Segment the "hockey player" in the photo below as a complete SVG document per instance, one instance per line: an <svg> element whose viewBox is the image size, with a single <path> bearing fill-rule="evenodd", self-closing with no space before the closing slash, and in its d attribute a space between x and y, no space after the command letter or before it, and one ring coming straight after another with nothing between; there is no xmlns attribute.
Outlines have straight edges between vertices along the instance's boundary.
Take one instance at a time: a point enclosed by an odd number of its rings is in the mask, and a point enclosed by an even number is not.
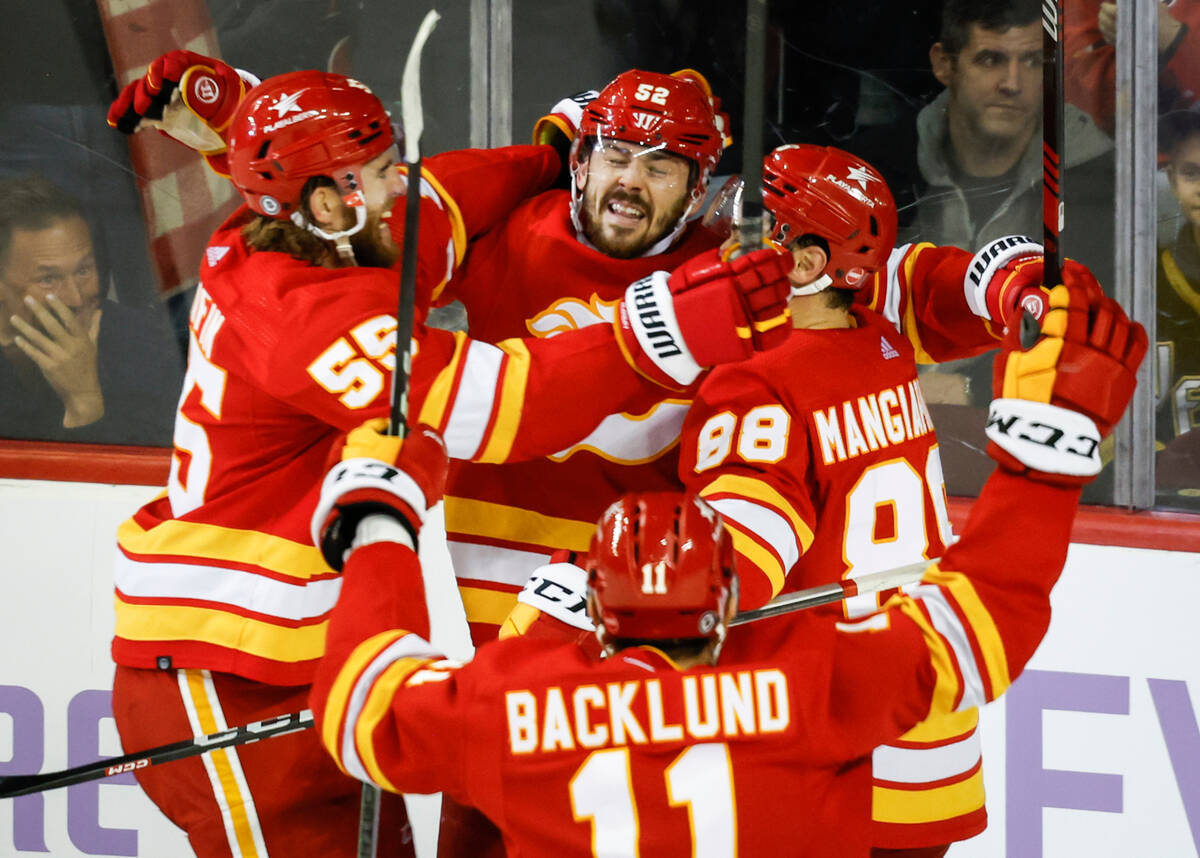
<svg viewBox="0 0 1200 858"><path fill-rule="evenodd" d="M696 211L726 142L724 119L703 77L689 70L670 75L633 69L618 76L583 107L567 98L535 128L535 139L557 129L573 139L570 151L571 190L548 190L521 204L494 230L474 244L466 267L446 291L466 306L472 336L491 342L514 336L547 337L612 321L628 284L716 247L721 239L687 218ZM612 491L676 488L677 434L690 398L685 385L674 385L655 404L610 412L588 435L542 459L514 464L452 463L445 505L447 541L475 643L494 638L529 573L556 549L585 550L595 521Z"/></svg>
<svg viewBox="0 0 1200 858"><path fill-rule="evenodd" d="M958 280L961 252L924 245L894 247L896 210L885 182L871 165L835 147L784 146L769 155L763 172L764 202L774 218L773 237L792 252L792 336L769 360L752 359L708 375L683 426L680 478L722 514L738 557L743 608L758 607L775 595L944 555L951 539L937 438L917 380L916 359L963 357L988 347L989 331L964 314L941 316L958 324L945 339L902 336L895 306L881 308L888 317L857 301L858 289L879 284L887 271L934 290L933 298L953 292L936 286L948 268ZM968 707L920 725L895 745L882 746L874 755L874 846L908 855L941 856L950 842L975 835L986 827L977 711ZM1013 273L990 294L968 280L968 300L992 318L1015 319L1020 303L1042 305L1040 249L1026 248L1006 264ZM845 601L841 618L870 628L880 601L874 594ZM1068 287L1090 296L1100 288L1085 268L1071 261L1064 272ZM925 315L937 319L936 305L930 302ZM1015 240L1003 252L1022 251Z"/></svg>
<svg viewBox="0 0 1200 858"><path fill-rule="evenodd" d="M869 749L931 715L944 715L994 699L1018 676L1048 627L1050 590L1062 570L1080 485L1099 469L1097 447L1127 406L1146 345L1145 332L1099 292L1053 288L1041 339L1025 352L1011 333L997 362L990 450L1000 464L978 500L962 538L913 586L864 619L872 634L817 611L724 632L737 603L738 556L714 510L693 495L661 493L626 495L599 522L588 556L588 609L607 657L597 660L576 644L517 638L484 644L467 666L449 661L430 645L416 545L423 514L440 496L444 460L433 432L412 436L399 451L357 447L327 477L315 522L329 555L346 557L343 588L330 621L328 649L315 678L312 702L321 738L341 768L390 791L446 792L482 810L503 830L509 856L616 855L775 855L853 858L869 852L870 777L862 759ZM1022 438L1037 424L1064 430L1056 444ZM747 631L776 643L770 651L738 642Z"/></svg>
<svg viewBox="0 0 1200 858"><path fill-rule="evenodd" d="M391 122L380 101L361 83L338 75L300 71L268 80L247 92L229 119L227 164L245 204L214 235L206 252L190 322L189 364L176 420L175 451L167 490L120 526L116 576L114 713L124 747L137 748L303 708L340 582L310 541L309 524L330 449L343 431L388 413L396 331L397 279L391 268L403 227L387 213L404 189ZM644 375L696 374L710 357L739 360L781 328L786 264L779 254L767 253L741 264L706 260L678 269L664 292L638 296L638 306L609 325L550 341L505 341L493 346L417 325L409 413L442 432L453 456L497 461L552 452L582 436L607 412L657 400ZM299 733L266 745L220 750L163 775L142 769L138 780L167 816L185 829L197 856L355 854L359 785L335 771L312 734ZM465 238L483 231L553 163L553 152L468 153L436 160L423 196L418 301L447 279L465 249ZM437 178L473 183L472 170L488 170L488 188L461 202ZM408 828L395 825L381 831L382 854L413 854ZM503 164L523 157L534 161L509 173Z"/></svg>

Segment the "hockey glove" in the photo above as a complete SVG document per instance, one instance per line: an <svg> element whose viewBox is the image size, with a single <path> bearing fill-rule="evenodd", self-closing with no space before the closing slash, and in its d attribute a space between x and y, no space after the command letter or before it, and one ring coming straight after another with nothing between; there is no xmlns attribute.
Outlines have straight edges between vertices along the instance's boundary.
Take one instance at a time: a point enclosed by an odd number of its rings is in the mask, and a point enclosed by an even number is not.
<svg viewBox="0 0 1200 858"><path fill-rule="evenodd" d="M636 370L659 385L678 390L689 386L706 366L739 361L784 342L791 330L788 307L789 287L787 276L794 264L790 254L766 248L724 262L716 249L693 258L669 273L659 270L629 286L613 326L627 358Z"/></svg>
<svg viewBox="0 0 1200 858"><path fill-rule="evenodd" d="M994 399L986 427L989 454L1010 471L1059 485L1081 485L1093 479L1101 470L1100 443L1122 416L1136 385L1136 371L1147 349L1147 336L1141 325L1130 321L1116 301L1091 291L1090 284L1079 280L1086 268L1063 268L1067 284L1054 287L1048 295L1048 309L1038 341L1026 351L1019 347L1019 325L1011 326L994 365Z"/></svg>
<svg viewBox="0 0 1200 858"><path fill-rule="evenodd" d="M587 612L587 573L579 564L578 555L574 552L563 550L554 553L547 564L535 569L517 598L517 603L502 625L499 634L500 638L516 636L569 640L576 640L581 631L590 634L595 631Z"/></svg>
<svg viewBox="0 0 1200 858"><path fill-rule="evenodd" d="M1003 327L1008 327L1018 320L1023 312L1027 312L1039 323L1046 314L1049 288L1043 284L1044 259L1042 246L1031 239L1021 236L1009 236L994 241L977 253L970 263L964 285L968 305L974 313ZM1064 265L1064 278L1070 280L1069 287L1087 289L1089 299L1102 293L1090 271L1078 262L1068 259ZM1066 276L1065 269L1072 269L1072 278Z"/></svg>
<svg viewBox="0 0 1200 858"><path fill-rule="evenodd" d="M172 50L151 63L143 77L127 85L113 102L108 113L108 125L130 135L141 126L152 127L202 154L213 170L228 176L228 164L225 156L228 128L237 106L247 91L260 82L253 74L235 69L222 61L185 50Z"/></svg>
<svg viewBox="0 0 1200 858"><path fill-rule="evenodd" d="M444 490L448 465L444 443L438 434L426 426L418 426L404 439L383 434L387 426L386 419L378 418L366 422L345 436L344 446L334 449L333 456L340 459L326 475L312 520L312 537L330 567L341 572L346 557L352 549L376 541L399 541L417 550L419 531L428 509L439 501ZM392 519L377 525L363 519L375 513Z"/></svg>
<svg viewBox="0 0 1200 858"><path fill-rule="evenodd" d="M572 145L577 136L583 114L589 103L600 94L594 90L587 90L564 98L555 104L550 113L537 120L533 130L533 142L537 144L550 145L556 150L560 160L560 171L551 187L567 189L571 188L570 155Z"/></svg>
<svg viewBox="0 0 1200 858"><path fill-rule="evenodd" d="M542 144L555 146L566 160L566 153L577 136L584 110L600 94L594 90L587 90L563 98L552 107L550 113L543 116L536 121L532 136L534 144Z"/></svg>

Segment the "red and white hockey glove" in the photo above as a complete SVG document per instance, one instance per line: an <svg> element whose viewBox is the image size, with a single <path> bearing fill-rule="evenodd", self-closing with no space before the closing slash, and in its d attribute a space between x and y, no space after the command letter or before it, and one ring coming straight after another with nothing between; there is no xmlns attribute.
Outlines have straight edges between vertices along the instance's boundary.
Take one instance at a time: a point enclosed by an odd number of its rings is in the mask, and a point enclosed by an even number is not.
<svg viewBox="0 0 1200 858"><path fill-rule="evenodd" d="M991 404L986 430L989 454L1010 471L1059 485L1081 485L1093 479L1101 470L1100 444L1123 415L1136 386L1136 371L1147 349L1147 336L1141 325L1129 320L1118 303L1078 282L1072 273L1064 269L1066 284L1054 287L1048 295L1048 311L1042 323L1041 336L1031 348L1023 351L1019 344L1019 325L1011 326L994 365L995 400Z"/></svg>
<svg viewBox="0 0 1200 858"><path fill-rule="evenodd" d="M1047 311L1046 301L1049 290L1043 283L1044 258L1042 245L1025 236L1008 236L996 240L981 249L970 262L964 284L967 305L977 315L990 320L1002 328L1013 324L1025 310L1039 323Z"/></svg>
<svg viewBox="0 0 1200 858"><path fill-rule="evenodd" d="M333 456L341 458L326 475L311 523L312 537L330 567L340 571L349 552L355 548L378 541L399 542L417 550L419 531L428 509L439 501L444 491L448 462L444 443L438 434L426 426L418 426L405 438L386 435L387 420L378 418L366 422L347 434L341 447L334 447Z"/></svg>
<svg viewBox="0 0 1200 858"><path fill-rule="evenodd" d="M724 262L716 249L693 258L671 272L659 271L629 285L613 326L627 358L637 371L659 385L678 390L689 386L705 367L739 361L782 343L791 332L788 275L795 265L790 254L768 247Z"/></svg>
<svg viewBox="0 0 1200 858"><path fill-rule="evenodd" d="M154 60L143 77L127 85L113 102L108 112L108 125L126 134L131 134L140 127L152 127L202 154L212 168L223 175L229 175L225 156L228 128L237 106L248 90L260 82L253 74L235 69L222 61L186 50L173 50Z"/></svg>

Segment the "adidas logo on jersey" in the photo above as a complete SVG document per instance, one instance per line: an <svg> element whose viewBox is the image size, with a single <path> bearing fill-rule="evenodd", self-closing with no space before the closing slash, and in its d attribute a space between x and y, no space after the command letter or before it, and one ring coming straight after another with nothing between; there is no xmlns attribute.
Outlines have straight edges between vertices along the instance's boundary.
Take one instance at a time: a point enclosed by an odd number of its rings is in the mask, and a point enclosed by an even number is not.
<svg viewBox="0 0 1200 858"><path fill-rule="evenodd" d="M205 252L205 256L208 267L213 267L219 263L225 256L229 252L230 248L226 246L220 246L218 247L208 247Z"/></svg>
<svg viewBox="0 0 1200 858"><path fill-rule="evenodd" d="M884 359L887 360L893 359L899 357L899 352L890 344L886 338L881 336L881 354Z"/></svg>

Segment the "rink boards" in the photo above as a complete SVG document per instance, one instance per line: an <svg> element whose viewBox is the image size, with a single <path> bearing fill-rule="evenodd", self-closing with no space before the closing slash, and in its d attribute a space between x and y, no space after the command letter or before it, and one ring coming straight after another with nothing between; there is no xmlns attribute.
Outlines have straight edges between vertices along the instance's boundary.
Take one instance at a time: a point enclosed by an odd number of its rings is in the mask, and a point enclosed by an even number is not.
<svg viewBox="0 0 1200 858"><path fill-rule="evenodd" d="M1064 576L1055 592L1052 628L1027 671L1003 700L986 708L981 721L990 825L986 833L952 850L955 858L1017 858L1200 854L1200 617L1200 545L1195 520L1161 521L1090 510L1083 513ZM0 539L5 557L0 583L0 626L5 654L0 665L0 774L56 770L120 752L110 710L112 606L111 569L116 525L157 490L145 487L0 479ZM128 774L104 781L0 803L0 856L188 856L186 840L146 800ZM440 533L422 539L436 643L459 658L470 652ZM419 847L429 846L434 802L414 804Z"/></svg>

